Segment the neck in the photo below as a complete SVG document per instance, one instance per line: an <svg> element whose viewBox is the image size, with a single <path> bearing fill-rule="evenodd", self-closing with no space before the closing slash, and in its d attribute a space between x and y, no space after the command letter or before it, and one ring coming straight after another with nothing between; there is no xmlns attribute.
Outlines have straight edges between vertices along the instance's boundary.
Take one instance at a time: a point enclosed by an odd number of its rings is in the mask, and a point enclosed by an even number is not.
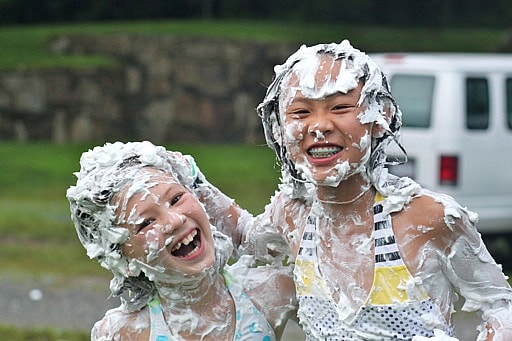
<svg viewBox="0 0 512 341"><path fill-rule="evenodd" d="M338 187L334 188L323 188L319 187L317 191L317 205L313 205L312 210L317 216L327 218L327 223L326 228L322 229L321 234L323 233L325 240L333 237L327 236L331 233L342 233L345 238L351 238L357 234L369 238L373 230L373 209L374 199L376 191L370 182L367 181L362 177L342 181Z"/></svg>
<svg viewBox="0 0 512 341"><path fill-rule="evenodd" d="M209 293L216 288L215 284L217 275L207 276L200 279L192 285L192 283L171 284L163 283L157 283L156 286L158 294L162 303L171 307L189 306L205 300Z"/></svg>
<svg viewBox="0 0 512 341"><path fill-rule="evenodd" d="M170 288L165 286L157 286L158 292L166 321L172 333L181 336L188 335L195 339L195 336L216 335L220 336L228 334L233 326L234 306L231 297L225 285L223 276L218 273L212 278L204 278L199 285L192 289L177 287Z"/></svg>
<svg viewBox="0 0 512 341"><path fill-rule="evenodd" d="M206 302L208 302L217 297L219 293L223 293L225 291L224 278L218 273L212 277L204 277L196 286L190 287L180 285L176 286L175 285L171 286L157 284L156 286L162 305L172 309L180 309L184 307L188 309L195 306L201 306Z"/></svg>
<svg viewBox="0 0 512 341"><path fill-rule="evenodd" d="M362 200L372 187L371 183L363 176L359 174L356 174L341 182L337 187L319 186L317 190L317 197L320 202L328 204L349 205L354 204Z"/></svg>

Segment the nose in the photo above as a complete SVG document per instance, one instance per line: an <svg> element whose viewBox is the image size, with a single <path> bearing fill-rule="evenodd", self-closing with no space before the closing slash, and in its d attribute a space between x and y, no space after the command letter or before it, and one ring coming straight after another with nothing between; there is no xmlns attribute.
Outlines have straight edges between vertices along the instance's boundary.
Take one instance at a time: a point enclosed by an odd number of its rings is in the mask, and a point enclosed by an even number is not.
<svg viewBox="0 0 512 341"><path fill-rule="evenodd" d="M309 134L320 140L325 140L327 135L333 131L334 125L331 118L326 114L321 113L313 116L310 123L308 127L308 134Z"/></svg>
<svg viewBox="0 0 512 341"><path fill-rule="evenodd" d="M180 213L171 212L170 211L164 221L164 225L162 231L167 234L170 233L177 228L184 225L187 219L185 215Z"/></svg>

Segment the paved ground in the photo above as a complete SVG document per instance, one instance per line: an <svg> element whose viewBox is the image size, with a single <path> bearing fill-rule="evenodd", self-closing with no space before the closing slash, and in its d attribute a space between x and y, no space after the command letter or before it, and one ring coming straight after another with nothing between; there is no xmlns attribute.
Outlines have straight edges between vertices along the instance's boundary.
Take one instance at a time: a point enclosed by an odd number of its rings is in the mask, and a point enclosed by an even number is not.
<svg viewBox="0 0 512 341"><path fill-rule="evenodd" d="M119 305L119 299L109 297L109 280L97 278L63 279L49 276L39 277L29 275L11 274L1 274L0 279L0 324L22 327L52 327L89 332L94 322L102 318L106 310ZM299 341L304 339L301 329L294 323L289 323L283 341Z"/></svg>
<svg viewBox="0 0 512 341"><path fill-rule="evenodd" d="M42 327L51 326L66 329L89 331L94 322L100 319L106 310L119 304L117 299L109 298L109 280L95 278L75 280L71 279L65 280L49 276L43 277L36 277L28 275L9 275L3 274L0 278L0 320L2 324L10 324L16 326Z"/></svg>
<svg viewBox="0 0 512 341"><path fill-rule="evenodd" d="M114 298L109 298L109 280L96 278L64 279L49 276L39 277L28 275L17 275L1 274L0 279L0 323L14 326L45 327L89 331L93 324L102 317L106 310L119 305L119 301ZM472 340L476 339L474 331L475 318L468 314L459 314L456 318L458 335L461 341ZM300 341L305 339L301 330L295 323L289 323L283 341Z"/></svg>

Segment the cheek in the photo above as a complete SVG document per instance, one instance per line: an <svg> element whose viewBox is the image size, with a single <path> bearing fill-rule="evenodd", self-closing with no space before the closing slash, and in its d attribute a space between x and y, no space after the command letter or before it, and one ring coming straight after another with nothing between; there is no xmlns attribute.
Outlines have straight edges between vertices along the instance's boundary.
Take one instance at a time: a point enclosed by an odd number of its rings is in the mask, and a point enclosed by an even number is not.
<svg viewBox="0 0 512 341"><path fill-rule="evenodd" d="M293 120L293 121L286 122L284 126L284 135L285 143L293 145L297 144L304 139L304 135L305 123L298 121Z"/></svg>
<svg viewBox="0 0 512 341"><path fill-rule="evenodd" d="M371 136L369 132L370 131L364 131L362 136L354 138L352 146L361 152L363 152L367 150L370 146L371 140Z"/></svg>
<svg viewBox="0 0 512 341"><path fill-rule="evenodd" d="M129 257L138 259L142 261L146 262L149 255L155 256L161 248L161 240L158 233L154 230L150 230L143 233L138 234L134 236L123 245L123 253ZM157 230L158 228L156 225L155 227Z"/></svg>
<svg viewBox="0 0 512 341"><path fill-rule="evenodd" d="M352 140L354 144L364 144L364 140L368 137L371 137L370 130L371 132L371 128L370 124L366 124L362 125L357 119L347 124L343 130L348 138Z"/></svg>
<svg viewBox="0 0 512 341"><path fill-rule="evenodd" d="M146 232L146 243L145 247L146 261L149 263L158 258L158 256L160 252L163 248L164 243L159 236L158 233L153 230Z"/></svg>
<svg viewBox="0 0 512 341"><path fill-rule="evenodd" d="M190 218L191 218L199 224L203 226L205 225L205 224L209 226L209 219L203 207L196 201L195 201L189 205L189 209L185 212L181 213Z"/></svg>
<svg viewBox="0 0 512 341"><path fill-rule="evenodd" d="M294 163L300 163L303 158L302 153L300 148L300 144L304 139L304 135L305 123L298 121L292 121L285 124L284 129L284 143L289 153L291 158Z"/></svg>
<svg viewBox="0 0 512 341"><path fill-rule="evenodd" d="M133 258L141 260L144 260L147 253L147 243L146 234L142 233L137 235L132 236L122 247L122 253L129 258Z"/></svg>

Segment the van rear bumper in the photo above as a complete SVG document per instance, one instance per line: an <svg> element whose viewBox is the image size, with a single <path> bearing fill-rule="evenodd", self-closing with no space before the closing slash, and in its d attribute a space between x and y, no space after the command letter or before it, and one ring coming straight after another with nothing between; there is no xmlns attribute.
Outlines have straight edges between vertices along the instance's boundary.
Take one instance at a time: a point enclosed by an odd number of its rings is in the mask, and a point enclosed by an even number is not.
<svg viewBox="0 0 512 341"><path fill-rule="evenodd" d="M506 206L508 207L503 206L499 207L472 207L471 210L478 213L479 219L477 224L477 228L480 233L484 234L489 233L491 234L512 233L512 207Z"/></svg>

